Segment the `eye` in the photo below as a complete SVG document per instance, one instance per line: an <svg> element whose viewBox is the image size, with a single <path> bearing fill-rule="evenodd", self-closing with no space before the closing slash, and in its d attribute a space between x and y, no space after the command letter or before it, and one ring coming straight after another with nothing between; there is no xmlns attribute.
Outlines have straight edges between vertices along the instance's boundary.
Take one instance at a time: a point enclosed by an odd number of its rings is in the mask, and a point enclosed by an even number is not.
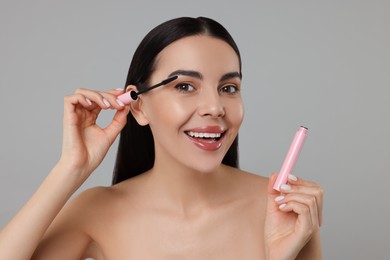
<svg viewBox="0 0 390 260"><path fill-rule="evenodd" d="M239 90L239 88L237 86L233 85L228 85L224 86L220 88L220 92L222 92L230 94L234 94L238 92Z"/></svg>
<svg viewBox="0 0 390 260"><path fill-rule="evenodd" d="M185 83L180 83L175 86L175 88L180 92L191 92L195 91L195 89L191 84Z"/></svg>

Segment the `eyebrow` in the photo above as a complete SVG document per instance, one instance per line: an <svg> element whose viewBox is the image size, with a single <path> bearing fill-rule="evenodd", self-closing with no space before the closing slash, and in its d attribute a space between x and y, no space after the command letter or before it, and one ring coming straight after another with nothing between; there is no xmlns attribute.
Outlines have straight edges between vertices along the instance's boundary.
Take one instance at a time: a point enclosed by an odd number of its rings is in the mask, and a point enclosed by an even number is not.
<svg viewBox="0 0 390 260"><path fill-rule="evenodd" d="M177 70L169 74L168 78L174 76L181 76L179 75L193 77L198 79L203 80L203 76L200 72L189 70Z"/></svg>
<svg viewBox="0 0 390 260"><path fill-rule="evenodd" d="M169 78L173 76L187 76L203 80L204 77L203 76L200 72L191 70L177 70L169 74L168 78ZM242 74L238 72L231 72L223 75L220 79L220 81L225 81L229 79L236 78L242 79Z"/></svg>
<svg viewBox="0 0 390 260"><path fill-rule="evenodd" d="M220 81L225 81L229 79L235 78L239 78L241 81L242 77L242 74L238 72L233 72L225 74L221 77Z"/></svg>

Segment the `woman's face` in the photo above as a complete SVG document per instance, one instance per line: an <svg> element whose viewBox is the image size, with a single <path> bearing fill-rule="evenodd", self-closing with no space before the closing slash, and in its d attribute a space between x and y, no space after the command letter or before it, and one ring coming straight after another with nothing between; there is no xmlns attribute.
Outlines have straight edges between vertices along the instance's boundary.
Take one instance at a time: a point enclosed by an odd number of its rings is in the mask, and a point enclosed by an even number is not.
<svg viewBox="0 0 390 260"><path fill-rule="evenodd" d="M178 163L197 171L208 172L215 170L219 165L234 140L243 119L244 111L240 91L241 77L238 57L234 50L225 42L219 39L208 36L191 36L176 41L168 46L157 56L155 69L150 80L152 85L174 75L178 75L178 79L164 86L154 89L141 97L141 108L151 128L155 140L156 163L160 160L169 163Z"/></svg>

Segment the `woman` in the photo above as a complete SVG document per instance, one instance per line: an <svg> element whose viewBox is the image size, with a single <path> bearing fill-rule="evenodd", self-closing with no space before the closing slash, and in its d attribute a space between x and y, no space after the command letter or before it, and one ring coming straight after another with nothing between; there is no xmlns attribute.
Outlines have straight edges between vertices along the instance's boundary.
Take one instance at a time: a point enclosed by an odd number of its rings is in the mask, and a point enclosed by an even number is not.
<svg viewBox="0 0 390 260"><path fill-rule="evenodd" d="M237 168L237 134L243 118L243 106L240 94L241 84L241 62L239 50L228 32L218 22L205 18L178 18L159 25L146 36L135 53L130 67L126 85L126 92L147 90L151 86L173 76L178 76L169 83L139 95L133 103L125 104L118 98L125 90L111 90L104 93L81 88L64 99L64 127L63 148L61 158L36 193L0 234L0 259L82 259L89 257L98 259L321 259L319 231L322 215L322 189L314 183L291 176L281 194L271 189L277 175L272 175L269 179L245 172ZM65 205L66 202L102 161L108 150L121 131L121 136L112 186L89 189ZM112 122L104 129L95 124L101 110L117 109Z"/></svg>

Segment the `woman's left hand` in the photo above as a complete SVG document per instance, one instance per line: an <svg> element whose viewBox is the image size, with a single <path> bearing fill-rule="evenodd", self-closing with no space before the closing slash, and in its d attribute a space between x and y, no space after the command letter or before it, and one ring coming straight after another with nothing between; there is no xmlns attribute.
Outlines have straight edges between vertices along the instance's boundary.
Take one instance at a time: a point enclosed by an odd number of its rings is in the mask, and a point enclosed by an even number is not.
<svg viewBox="0 0 390 260"><path fill-rule="evenodd" d="M315 183L304 180L291 175L289 177L288 184L283 186L280 193L272 188L277 176L278 175L274 174L269 178L268 191L268 195L264 237L265 241L267 259L295 259L301 250L313 236L318 232L322 222L323 191L321 187Z"/></svg>

